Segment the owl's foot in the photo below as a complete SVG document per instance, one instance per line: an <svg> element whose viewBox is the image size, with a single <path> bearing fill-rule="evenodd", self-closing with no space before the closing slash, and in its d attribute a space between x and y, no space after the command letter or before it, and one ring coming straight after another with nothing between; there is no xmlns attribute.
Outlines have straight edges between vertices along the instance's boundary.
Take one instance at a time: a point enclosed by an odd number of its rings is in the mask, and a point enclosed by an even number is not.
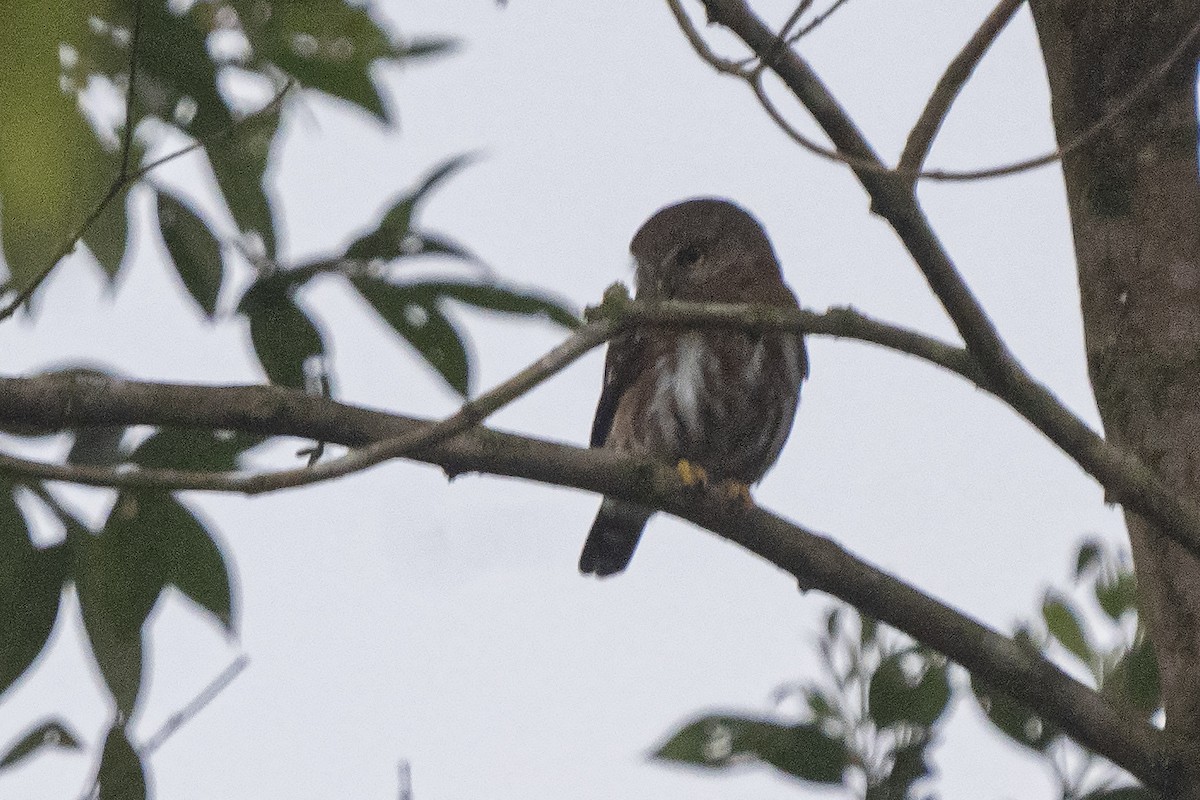
<svg viewBox="0 0 1200 800"><path fill-rule="evenodd" d="M755 503L751 495L749 485L729 478L720 482L715 488L716 493L724 500L732 504L737 503L744 510L748 510L754 507Z"/></svg>
<svg viewBox="0 0 1200 800"><path fill-rule="evenodd" d="M704 488L708 487L709 477L706 470L702 467L692 463L686 459L681 459L677 462L676 470L680 478L684 485L690 488Z"/></svg>

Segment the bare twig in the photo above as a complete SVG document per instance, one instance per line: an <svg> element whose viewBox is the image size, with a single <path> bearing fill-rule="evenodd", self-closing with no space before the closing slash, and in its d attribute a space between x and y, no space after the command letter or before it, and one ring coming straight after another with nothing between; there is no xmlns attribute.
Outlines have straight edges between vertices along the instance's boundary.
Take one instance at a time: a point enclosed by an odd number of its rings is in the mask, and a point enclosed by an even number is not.
<svg viewBox="0 0 1200 800"><path fill-rule="evenodd" d="M276 112L282 101L294 84L290 79L272 99L269 103L260 110L235 121L225 128L210 135L199 138L190 144L146 164L138 169L128 173L122 170L98 204L71 233L32 282L18 293L9 303L0 310L0 321L9 318L28 301L62 259L69 255L80 239L110 205L149 172L169 162L232 136L248 125Z"/></svg>
<svg viewBox="0 0 1200 800"><path fill-rule="evenodd" d="M792 41L788 38L792 27L798 23L800 19L812 5L815 0L802 0L800 2L781 28L779 34L780 41Z"/></svg>
<svg viewBox="0 0 1200 800"><path fill-rule="evenodd" d="M816 15L805 25L789 36L787 40L789 45L794 44L804 37L811 33L823 24L847 2L847 0L835 0L826 11Z"/></svg>
<svg viewBox="0 0 1200 800"><path fill-rule="evenodd" d="M668 6L676 20L678 26L693 48L702 59L719 72L733 75L745 78L749 73L744 64L718 56L709 46L686 12L683 8L680 0L667 0Z"/></svg>
<svg viewBox="0 0 1200 800"><path fill-rule="evenodd" d="M732 508L725 498L684 487L672 466L629 457L604 448L584 449L476 428L409 454L409 458L438 465L451 474L476 471L583 489L660 508L716 532L785 570L803 587L818 589L844 600L956 660L987 683L999 687L1086 746L1117 763L1151 787L1164 788L1170 764L1162 754L1161 733L1142 721L1128 719L1096 692L1075 681L1039 655L850 554L830 539L761 509ZM49 427L69 417L77 424L119 424L180 425L322 439L356 448L373 441L392 440L427 428L428 422L370 411L276 387L204 387L112 381L78 390L69 380L55 379L0 379L0 419L16 419Z"/></svg>
<svg viewBox="0 0 1200 800"><path fill-rule="evenodd" d="M196 716L220 694L249 665L249 657L243 654L239 656L206 686L188 703L169 717L158 730L146 739L139 748L140 753L144 756L152 753L156 750L185 724Z"/></svg>
<svg viewBox="0 0 1200 800"><path fill-rule="evenodd" d="M775 123L798 144L821 158L846 165L858 173L873 172L885 176L894 176L913 182L924 180L939 182L969 182L1014 175L1055 163L1094 140L1129 111L1132 105L1143 98L1182 57L1200 34L1200 21L1186 34L1179 44L1108 112L1091 126L1055 150L1033 157L995 166L964 170L932 169L903 166L889 167L877 157L851 153L819 144L788 123L766 94L761 79L762 66L779 54L778 47L763 48L754 58L735 61L719 56L710 48L676 0L667 0L686 38L700 57L720 72L733 75L746 81ZM759 60L760 67L749 66Z"/></svg>
<svg viewBox="0 0 1200 800"><path fill-rule="evenodd" d="M932 144L954 101L984 55L1026 0L1001 0L979 27L960 52L945 70L908 137L897 170L915 180L920 173Z"/></svg>

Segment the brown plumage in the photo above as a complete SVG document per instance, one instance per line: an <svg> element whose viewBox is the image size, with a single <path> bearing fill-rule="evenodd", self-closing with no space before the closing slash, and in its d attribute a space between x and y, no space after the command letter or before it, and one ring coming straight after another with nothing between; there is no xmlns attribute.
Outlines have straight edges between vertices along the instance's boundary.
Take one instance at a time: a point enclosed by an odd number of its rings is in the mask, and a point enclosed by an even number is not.
<svg viewBox="0 0 1200 800"><path fill-rule="evenodd" d="M602 392L592 429L591 444L674 462L683 459L704 469L713 480L729 479L748 485L759 480L776 459L791 428L802 382L807 376L807 357L802 335L790 333L755 335L737 330L644 328L625 334L609 344ZM694 199L658 210L638 231L629 246L636 263L636 299L750 303L796 308L797 300L784 283L773 248L758 222L738 206L719 199ZM652 509L605 497L581 554L579 571L605 577L626 568Z"/></svg>

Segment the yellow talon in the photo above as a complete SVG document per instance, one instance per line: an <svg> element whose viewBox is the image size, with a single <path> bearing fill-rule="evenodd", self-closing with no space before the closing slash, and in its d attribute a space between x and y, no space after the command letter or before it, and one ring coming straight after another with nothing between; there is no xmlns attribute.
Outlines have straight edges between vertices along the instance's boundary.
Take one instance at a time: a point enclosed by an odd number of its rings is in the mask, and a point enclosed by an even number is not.
<svg viewBox="0 0 1200 800"><path fill-rule="evenodd" d="M702 487L708 484L708 475L704 468L693 464L685 459L681 459L677 462L676 469L681 480L686 486L693 487Z"/></svg>
<svg viewBox="0 0 1200 800"><path fill-rule="evenodd" d="M754 507L755 503L751 495L749 486L744 483L730 479L721 482L718 488L719 493L730 501L740 501L741 505L747 510Z"/></svg>

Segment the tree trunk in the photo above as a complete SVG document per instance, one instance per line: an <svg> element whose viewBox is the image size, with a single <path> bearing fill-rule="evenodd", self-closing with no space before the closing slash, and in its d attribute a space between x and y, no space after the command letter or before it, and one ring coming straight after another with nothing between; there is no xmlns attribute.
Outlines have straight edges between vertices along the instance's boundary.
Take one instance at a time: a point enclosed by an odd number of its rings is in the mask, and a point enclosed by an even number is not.
<svg viewBox="0 0 1200 800"><path fill-rule="evenodd" d="M1059 148L1070 149L1063 161L1078 268L1089 371L1107 438L1137 453L1184 497L1200 498L1200 180L1197 173L1196 28L1200 15L1198 0L1030 0L1051 86L1054 121ZM1159 660L1169 739L1179 772L1177 797L1200 798L1200 562L1133 513L1126 513L1143 611ZM1093 136L1087 133L1132 96L1135 100Z"/></svg>

